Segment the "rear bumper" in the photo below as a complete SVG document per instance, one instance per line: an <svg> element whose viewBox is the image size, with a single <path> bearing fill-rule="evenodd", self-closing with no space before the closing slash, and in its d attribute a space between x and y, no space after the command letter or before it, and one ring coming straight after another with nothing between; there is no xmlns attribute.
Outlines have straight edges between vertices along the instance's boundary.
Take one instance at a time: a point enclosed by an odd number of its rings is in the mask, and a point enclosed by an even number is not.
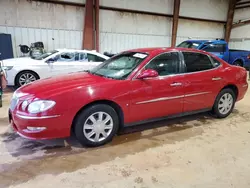
<svg viewBox="0 0 250 188"><path fill-rule="evenodd" d="M21 116L14 113L9 110L9 120L14 130L22 137L34 140L38 140L51 139L69 137L70 135L70 129L71 125L65 116L51 116L36 118L31 118L27 116ZM35 130L30 130L30 128L34 129Z"/></svg>
<svg viewBox="0 0 250 188"><path fill-rule="evenodd" d="M245 84L244 84L238 87L239 92L238 95L237 101L238 101L244 98L245 95L248 89L248 83L247 83Z"/></svg>
<svg viewBox="0 0 250 188"><path fill-rule="evenodd" d="M14 86L15 85L15 81L16 71L14 69L10 69L12 70L6 71L6 75L7 85L10 86Z"/></svg>

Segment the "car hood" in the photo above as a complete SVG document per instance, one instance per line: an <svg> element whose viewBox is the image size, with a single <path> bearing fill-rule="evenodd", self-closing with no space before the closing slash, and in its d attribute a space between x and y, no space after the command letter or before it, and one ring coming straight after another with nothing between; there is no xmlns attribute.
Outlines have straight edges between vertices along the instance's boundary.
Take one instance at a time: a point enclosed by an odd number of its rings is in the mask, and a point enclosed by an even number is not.
<svg viewBox="0 0 250 188"><path fill-rule="evenodd" d="M99 85L100 83L103 84L106 82L110 82L115 81L115 80L104 78L105 77L96 76L86 72L80 72L76 73L71 73L66 75L48 78L36 81L27 85L23 86L17 90L18 93L22 93L27 95L34 96L38 98L47 98L56 95L64 93L68 91L72 91L75 89L80 89L87 86L91 85L92 86Z"/></svg>
<svg viewBox="0 0 250 188"><path fill-rule="evenodd" d="M29 57L22 57L20 58L14 58L3 60L3 66L12 66L26 64L24 65L31 64L36 64L41 62L43 61L33 59Z"/></svg>

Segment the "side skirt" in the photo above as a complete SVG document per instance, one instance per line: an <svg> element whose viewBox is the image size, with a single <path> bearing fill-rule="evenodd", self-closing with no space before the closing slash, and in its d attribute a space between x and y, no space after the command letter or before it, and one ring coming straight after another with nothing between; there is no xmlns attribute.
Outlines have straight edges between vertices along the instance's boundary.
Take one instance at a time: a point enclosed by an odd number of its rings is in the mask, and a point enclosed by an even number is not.
<svg viewBox="0 0 250 188"><path fill-rule="evenodd" d="M144 124L154 122L165 120L172 119L179 117L180 117L196 114L210 111L213 109L209 108L205 108L207 109L198 110L189 112L179 113L181 114L176 114L168 116L158 118L154 118L141 121L137 122L129 123L124 125L124 127L128 127L133 126Z"/></svg>

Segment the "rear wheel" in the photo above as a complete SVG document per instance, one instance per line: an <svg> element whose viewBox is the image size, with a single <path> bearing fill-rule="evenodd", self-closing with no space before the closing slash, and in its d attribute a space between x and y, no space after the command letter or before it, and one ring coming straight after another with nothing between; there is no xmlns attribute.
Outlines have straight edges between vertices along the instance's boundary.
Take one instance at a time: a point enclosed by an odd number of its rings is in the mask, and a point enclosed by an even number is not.
<svg viewBox="0 0 250 188"><path fill-rule="evenodd" d="M95 147L103 145L111 141L113 137L114 137L118 130L119 125L119 121L118 116L116 112L111 106L103 104L98 104L91 106L86 109L79 114L76 119L74 125L74 130L76 137L81 144L87 146Z"/></svg>
<svg viewBox="0 0 250 188"><path fill-rule="evenodd" d="M237 61L233 64L237 66L243 67L243 63L241 61Z"/></svg>
<svg viewBox="0 0 250 188"><path fill-rule="evenodd" d="M235 93L234 93L232 89L228 88L227 89L223 89L219 94L216 99L213 108L213 114L218 118L224 118L231 114L235 105L236 99Z"/></svg>

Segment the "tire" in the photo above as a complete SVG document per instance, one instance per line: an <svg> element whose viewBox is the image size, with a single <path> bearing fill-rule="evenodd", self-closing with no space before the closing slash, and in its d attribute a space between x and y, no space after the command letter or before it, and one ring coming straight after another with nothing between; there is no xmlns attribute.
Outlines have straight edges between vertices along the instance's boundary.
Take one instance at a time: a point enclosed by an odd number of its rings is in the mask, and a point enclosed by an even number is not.
<svg viewBox="0 0 250 188"><path fill-rule="evenodd" d="M76 118L73 125L74 127L74 132L77 139L83 146L96 147L103 145L111 141L117 132L119 127L119 120L118 116L116 112L111 106L104 104L97 104L92 106L91 106L81 112ZM102 122L98 122L101 118ZM111 120L107 121L108 117ZM102 119L101 117L100 113L101 115L102 113ZM106 119L106 124L105 122Z"/></svg>
<svg viewBox="0 0 250 188"><path fill-rule="evenodd" d="M212 113L215 117L220 118L225 118L230 115L234 108L236 100L236 98L235 94L232 89L228 88L226 88L221 91L216 98L213 108ZM224 106L222 101L224 99L228 101L225 103L223 103L227 106ZM230 103L228 99L230 98L232 100L230 100L231 102ZM223 109L225 109L224 111L223 113ZM228 104L228 106L226 105Z"/></svg>
<svg viewBox="0 0 250 188"><path fill-rule="evenodd" d="M15 86L19 88L20 87L27 84L35 81L39 79L39 77L35 72L31 71L23 71L19 73L18 74L16 77L15 82ZM27 78L27 80L22 80L26 78ZM27 77L28 75L28 79Z"/></svg>
<svg viewBox="0 0 250 188"><path fill-rule="evenodd" d="M238 66L243 67L243 63L241 61L237 61L233 63L235 64L234 65Z"/></svg>

